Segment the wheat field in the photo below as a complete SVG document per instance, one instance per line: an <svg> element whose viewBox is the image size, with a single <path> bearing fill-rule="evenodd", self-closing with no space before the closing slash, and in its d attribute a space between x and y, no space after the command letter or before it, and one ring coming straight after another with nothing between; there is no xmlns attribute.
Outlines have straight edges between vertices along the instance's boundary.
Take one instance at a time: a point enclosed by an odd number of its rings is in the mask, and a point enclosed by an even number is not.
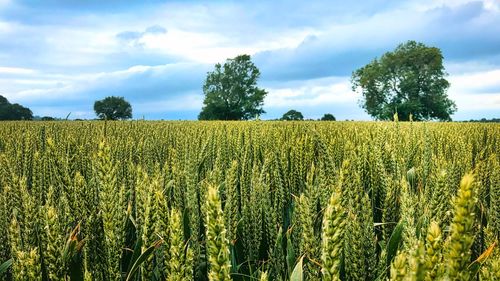
<svg viewBox="0 0 500 281"><path fill-rule="evenodd" d="M0 126L0 280L500 280L500 251L497 244L500 236L500 124L379 122L175 122L129 121L125 122L68 121L64 122L3 122Z"/></svg>

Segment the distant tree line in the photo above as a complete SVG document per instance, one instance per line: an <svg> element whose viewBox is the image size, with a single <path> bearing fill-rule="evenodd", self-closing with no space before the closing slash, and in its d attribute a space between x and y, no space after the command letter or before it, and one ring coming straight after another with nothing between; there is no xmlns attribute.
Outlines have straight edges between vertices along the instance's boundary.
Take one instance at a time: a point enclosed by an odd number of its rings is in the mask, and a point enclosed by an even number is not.
<svg viewBox="0 0 500 281"><path fill-rule="evenodd" d="M300 121L305 120L303 114L300 112L296 110L292 109L285 113L279 120L286 121ZM336 119L332 114L328 113L325 113L321 119L317 119L320 121L336 121ZM306 119L309 121L314 121L314 119Z"/></svg>
<svg viewBox="0 0 500 281"><path fill-rule="evenodd" d="M490 123L500 123L500 118L494 118L490 119L482 118L483 119L475 120L471 119L471 120L465 122L473 122Z"/></svg>

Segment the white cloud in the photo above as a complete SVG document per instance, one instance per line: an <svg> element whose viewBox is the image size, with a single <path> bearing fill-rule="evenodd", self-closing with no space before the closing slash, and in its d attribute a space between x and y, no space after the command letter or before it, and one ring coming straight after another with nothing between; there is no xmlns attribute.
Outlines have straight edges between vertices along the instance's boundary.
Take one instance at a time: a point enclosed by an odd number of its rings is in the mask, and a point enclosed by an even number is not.
<svg viewBox="0 0 500 281"><path fill-rule="evenodd" d="M11 31L12 27L10 23L6 22L0 20L0 32L3 33L7 33ZM1 8L1 3L0 6Z"/></svg>
<svg viewBox="0 0 500 281"><path fill-rule="evenodd" d="M418 1L411 1L408 6L413 6L416 10L421 11L425 11L438 8L445 7L456 8L472 2L477 2L479 1L485 3L485 5L489 6L493 6L495 0L451 0L453 1L447 0L423 0Z"/></svg>
<svg viewBox="0 0 500 281"><path fill-rule="evenodd" d="M47 46L48 50L44 54L38 61L48 65L64 67L73 66L91 66L105 63L107 59L106 55L110 55L118 50L119 45L114 39L115 33L104 30L80 29L61 28L44 37L44 42Z"/></svg>
<svg viewBox="0 0 500 281"><path fill-rule="evenodd" d="M500 11L500 2L497 0L484 0L483 3L484 3L484 7L489 10L493 11L498 12Z"/></svg>
<svg viewBox="0 0 500 281"><path fill-rule="evenodd" d="M451 85L449 91L449 97L456 102L457 108L457 116L463 116L462 112L475 111L496 111L500 114L500 69L495 69L493 70L477 71L456 75L451 75L448 79Z"/></svg>
<svg viewBox="0 0 500 281"><path fill-rule="evenodd" d="M471 94L455 92L450 92L449 97L456 102L458 110L456 111L458 112L466 110L478 111L479 110L497 110L498 114L500 114L500 93L476 94Z"/></svg>
<svg viewBox="0 0 500 281"><path fill-rule="evenodd" d="M277 107L281 108L301 106L306 107L322 106L340 104L355 104L360 97L360 94L352 92L350 83L347 77L342 78L334 77L327 78L307 80L302 82L302 85L297 85L293 87L287 87L286 82L282 87L270 88L268 89L269 93L265 100L265 105L272 108Z"/></svg>
<svg viewBox="0 0 500 281"><path fill-rule="evenodd" d="M458 76L466 74L471 74L494 70L498 68L498 66L488 61L472 60L466 61L444 61L445 70L453 76Z"/></svg>
<svg viewBox="0 0 500 281"><path fill-rule="evenodd" d="M135 73L141 73L151 68L148 67L136 66L125 70L109 72L81 74L77 76L71 76L59 75L56 80L50 78L49 74L45 80L18 79L11 82L19 85L23 85L32 83L36 84L35 87L30 87L27 89L16 91L7 96L11 98L23 102L30 102L42 100L50 101L71 100L77 98L83 92L104 83L114 84L112 81L123 79Z"/></svg>
<svg viewBox="0 0 500 281"><path fill-rule="evenodd" d="M16 67L10 67L0 66L0 74L13 74L20 75L33 74L37 72L33 69Z"/></svg>
<svg viewBox="0 0 500 281"><path fill-rule="evenodd" d="M251 43L242 44L235 38L219 32L209 32L189 31L173 28L169 28L167 33L146 33L134 42L133 46L139 46L145 49L166 54L175 55L185 58L191 61L202 63L212 63L223 62L226 58L230 58L242 54L248 54L252 55L258 52L263 51L284 48L293 48L298 46L313 31L304 30L300 30L292 32L284 32L276 35L270 40L267 38L257 38Z"/></svg>
<svg viewBox="0 0 500 281"><path fill-rule="evenodd" d="M493 88L496 88L497 91L500 91L500 69L496 69L494 70L482 71L457 75L453 75L449 77L449 81L453 89L459 90L462 92L475 92L488 91Z"/></svg>

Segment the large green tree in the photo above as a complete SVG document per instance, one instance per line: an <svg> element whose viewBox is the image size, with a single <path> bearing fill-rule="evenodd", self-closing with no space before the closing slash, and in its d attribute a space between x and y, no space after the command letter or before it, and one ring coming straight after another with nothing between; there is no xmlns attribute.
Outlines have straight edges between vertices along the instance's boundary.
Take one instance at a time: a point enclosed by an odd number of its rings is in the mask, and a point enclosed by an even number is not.
<svg viewBox="0 0 500 281"><path fill-rule="evenodd" d="M128 119L132 118L132 108L129 102L128 102L122 97L110 96L105 98L94 103L94 110L99 119L113 120L117 120L122 119L120 120Z"/></svg>
<svg viewBox="0 0 500 281"><path fill-rule="evenodd" d="M262 109L264 97L268 94L265 90L257 87L257 83L260 73L258 69L251 60L250 55L241 55L232 59L228 59L223 65L216 63L214 71L208 73L203 87L203 91L205 96L202 109L198 117L201 120L247 120L257 117L266 112Z"/></svg>
<svg viewBox="0 0 500 281"><path fill-rule="evenodd" d="M451 115L457 110L454 102L447 97L447 90L451 84L445 79L446 74L443 64L443 57L440 49L432 47L413 41L409 41L398 46L394 51L385 53L380 59L377 58L365 66L353 72L352 77L352 86L354 91L360 91L362 95L361 105L367 113L379 120L391 120L397 111L399 120L408 120L411 113L413 120L451 120Z"/></svg>
<svg viewBox="0 0 500 281"><path fill-rule="evenodd" d="M16 103L15 104L11 104L6 98L0 95L0 120L31 120L33 119L33 115L31 110L30 109Z"/></svg>

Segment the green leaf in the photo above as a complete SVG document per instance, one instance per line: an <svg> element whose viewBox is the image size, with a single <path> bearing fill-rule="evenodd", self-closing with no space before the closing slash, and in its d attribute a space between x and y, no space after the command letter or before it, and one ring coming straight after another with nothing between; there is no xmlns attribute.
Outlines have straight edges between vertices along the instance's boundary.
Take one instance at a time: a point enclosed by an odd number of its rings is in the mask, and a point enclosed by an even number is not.
<svg viewBox="0 0 500 281"><path fill-rule="evenodd" d="M139 234L135 244L134 249L132 252L132 254L127 261L127 273L130 272L136 260L137 260L141 253L142 243L141 235Z"/></svg>
<svg viewBox="0 0 500 281"><path fill-rule="evenodd" d="M291 281L302 281L303 279L303 260L304 256L302 256L299 261L296 265L291 275L290 280Z"/></svg>
<svg viewBox="0 0 500 281"><path fill-rule="evenodd" d="M236 273L238 268L238 266L236 256L235 246L231 244L232 245L229 245L230 250L231 264L231 273Z"/></svg>
<svg viewBox="0 0 500 281"><path fill-rule="evenodd" d="M400 221L393 231L387 245L387 256L386 265L390 265L392 261L395 257L396 256L399 245L402 239L402 234L405 222L404 221Z"/></svg>
<svg viewBox="0 0 500 281"><path fill-rule="evenodd" d="M135 274L139 268L154 252L162 243L163 242L162 240L158 240L141 254L140 255L136 260L132 260L134 263L127 275L126 281L128 281L132 280ZM136 256L135 252L133 256Z"/></svg>
<svg viewBox="0 0 500 281"><path fill-rule="evenodd" d="M121 272L127 272L131 269L132 260L134 252L132 248L136 249L137 247L138 240L140 240L140 233L137 237L137 231L136 224L132 216L132 202L129 201L127 211L127 215L125 219L124 226L124 235L125 233L123 249L121 254L120 269ZM142 246L142 243L139 248L139 250Z"/></svg>
<svg viewBox="0 0 500 281"><path fill-rule="evenodd" d="M291 239L290 230L289 228L289 231L286 232L287 243L286 252L286 258L288 270L288 272L289 274L292 270L293 263L296 261L295 253Z"/></svg>
<svg viewBox="0 0 500 281"><path fill-rule="evenodd" d="M8 269L12 264L13 263L13 259L12 258L8 260L0 265L0 276L2 276Z"/></svg>

